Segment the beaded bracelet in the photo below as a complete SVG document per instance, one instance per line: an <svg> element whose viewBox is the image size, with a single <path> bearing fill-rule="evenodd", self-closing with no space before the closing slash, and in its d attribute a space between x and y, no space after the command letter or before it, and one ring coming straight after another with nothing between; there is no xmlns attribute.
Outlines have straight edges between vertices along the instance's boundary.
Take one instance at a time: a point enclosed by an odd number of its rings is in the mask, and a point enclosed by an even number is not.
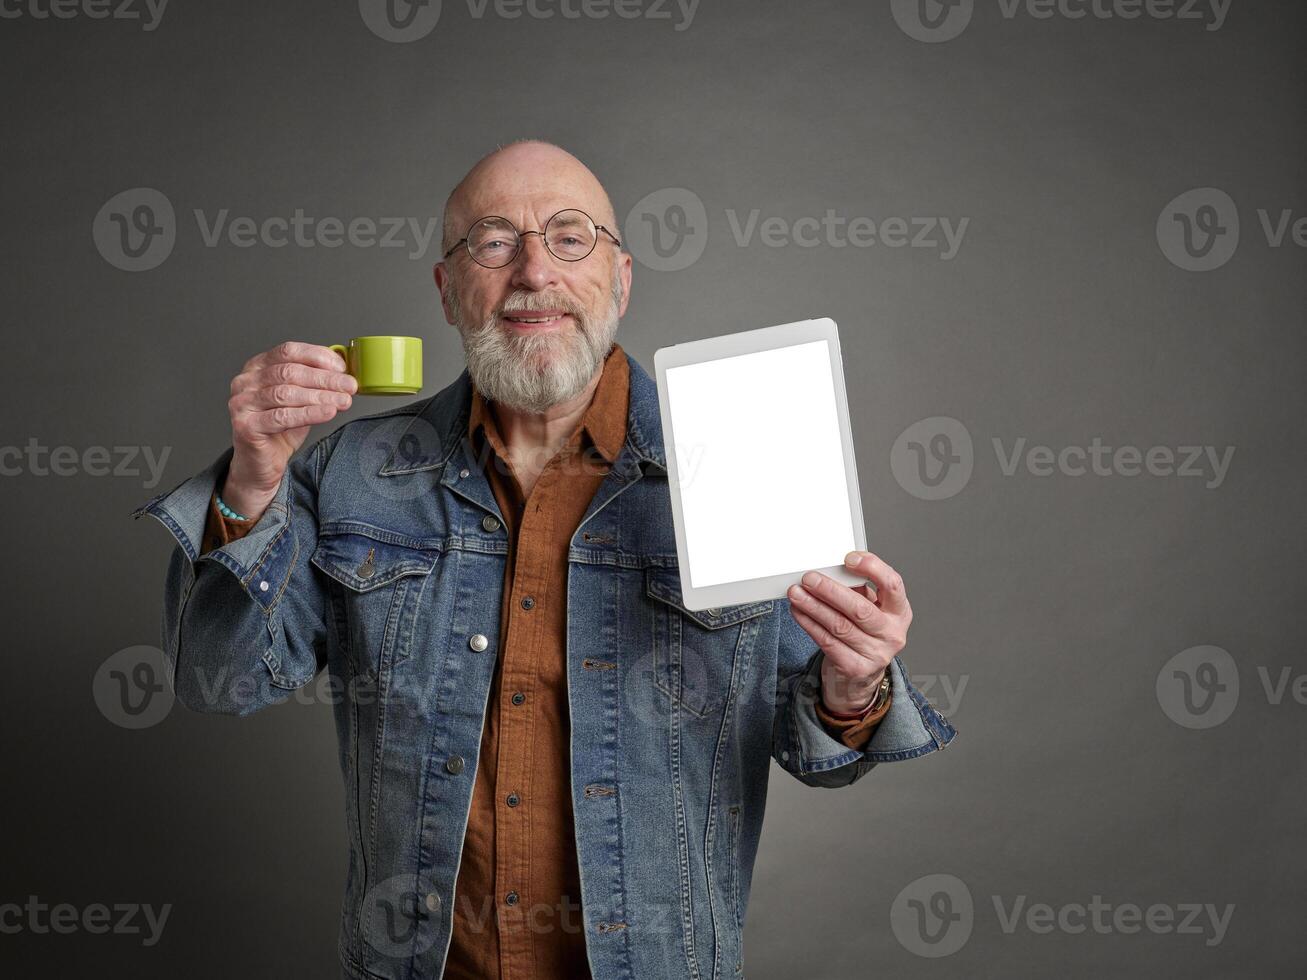
<svg viewBox="0 0 1307 980"><path fill-rule="evenodd" d="M239 514L226 505L215 491L215 502L221 514L226 518L238 521L247 521L250 519Z"/></svg>

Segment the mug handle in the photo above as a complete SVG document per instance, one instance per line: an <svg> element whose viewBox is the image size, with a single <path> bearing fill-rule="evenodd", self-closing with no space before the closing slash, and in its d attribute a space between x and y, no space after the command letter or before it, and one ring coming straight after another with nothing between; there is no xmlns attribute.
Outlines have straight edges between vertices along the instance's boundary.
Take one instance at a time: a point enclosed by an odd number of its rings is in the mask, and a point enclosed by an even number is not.
<svg viewBox="0 0 1307 980"><path fill-rule="evenodd" d="M348 363L349 361L347 348L343 345L339 344L332 344L327 347L334 352L338 353L346 363L348 371Z"/></svg>

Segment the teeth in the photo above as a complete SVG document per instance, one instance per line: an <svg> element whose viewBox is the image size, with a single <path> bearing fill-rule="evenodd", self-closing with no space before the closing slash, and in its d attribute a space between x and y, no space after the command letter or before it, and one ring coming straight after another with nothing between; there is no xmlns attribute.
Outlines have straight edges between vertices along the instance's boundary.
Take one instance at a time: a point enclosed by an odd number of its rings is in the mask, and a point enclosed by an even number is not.
<svg viewBox="0 0 1307 980"><path fill-rule="evenodd" d="M558 316L543 318L528 318L510 315L509 318L516 322L529 323L542 323L551 322L559 318Z"/></svg>

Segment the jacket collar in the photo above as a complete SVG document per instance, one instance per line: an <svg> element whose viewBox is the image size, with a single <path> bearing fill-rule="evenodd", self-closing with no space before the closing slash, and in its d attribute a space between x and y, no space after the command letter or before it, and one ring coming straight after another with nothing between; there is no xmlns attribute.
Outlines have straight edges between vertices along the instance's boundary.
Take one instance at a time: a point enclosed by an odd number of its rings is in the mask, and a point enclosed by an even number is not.
<svg viewBox="0 0 1307 980"><path fill-rule="evenodd" d="M382 477L408 474L445 466L460 448L468 460L476 457L467 435L473 388L466 366L455 381L423 402L417 403L417 409L378 471ZM637 466L641 463L653 464L665 475L666 467L656 382L629 353L623 350L629 366L629 398L626 437L623 450Z"/></svg>

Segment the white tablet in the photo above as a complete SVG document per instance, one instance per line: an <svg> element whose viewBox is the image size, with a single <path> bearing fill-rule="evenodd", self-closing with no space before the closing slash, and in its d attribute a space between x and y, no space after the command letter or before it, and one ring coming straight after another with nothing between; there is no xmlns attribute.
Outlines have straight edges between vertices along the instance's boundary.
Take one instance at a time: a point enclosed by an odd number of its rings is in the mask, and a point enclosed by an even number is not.
<svg viewBox="0 0 1307 980"><path fill-rule="evenodd" d="M866 545L837 327L834 321L824 317L680 344L656 350L654 361L684 604L693 611L781 597L806 571L814 569L852 586L867 580L846 570L843 556Z"/></svg>

